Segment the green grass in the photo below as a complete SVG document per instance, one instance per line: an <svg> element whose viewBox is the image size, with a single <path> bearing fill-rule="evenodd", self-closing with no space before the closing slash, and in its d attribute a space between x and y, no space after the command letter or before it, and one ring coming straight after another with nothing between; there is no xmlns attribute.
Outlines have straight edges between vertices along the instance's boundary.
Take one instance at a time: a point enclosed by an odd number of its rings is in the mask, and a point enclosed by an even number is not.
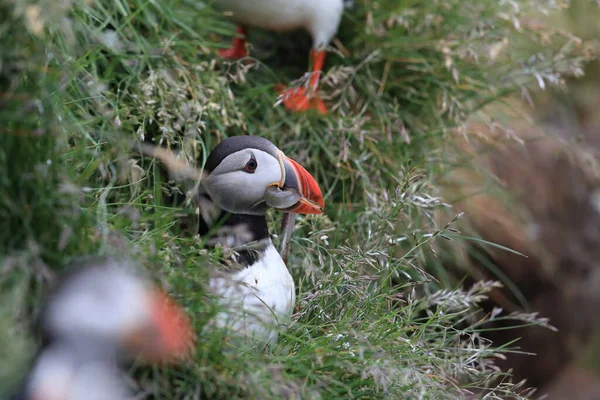
<svg viewBox="0 0 600 400"><path fill-rule="evenodd" d="M481 318L476 309L492 286L491 282L467 291L443 287L430 275L435 244L450 237L453 215L440 228L434 223L433 212L446 207L434 184L444 161L440 146L451 130L480 115L482 107L524 89L530 83L575 71L581 60L571 38L558 32L515 29L514 21L540 8L540 1L519 1L520 11L501 1L360 1L345 15L338 37L350 54L335 49L328 55L322 89L332 111L329 116L293 115L275 105L274 83L288 83L303 76L308 60L308 37L304 34L274 35L254 29L250 35L256 62L251 66L217 60L214 49L227 46L235 26L197 0L96 0L67 2L11 0L0 5L0 92L0 288L0 347L4 364L0 366L0 389L10 389L25 372L36 342L29 329L57 272L72 258L87 254L130 253L159 277L190 315L199 333L212 311L203 290L208 270L219 259L219 250L205 251L203 238L193 237L181 223L194 218L194 208L182 200L187 183L170 181L160 163L129 150L131 140L144 140L178 151L187 162L201 166L211 148L223 137L244 134L263 135L313 173L325 193L326 214L299 219L288 264L298 286L297 312L292 327L271 352L224 353L220 334L203 330L194 357L188 364L173 369L135 368L139 389L163 399L226 398L454 398L474 390L505 398L526 398L525 388L510 383L510 376L493 369L493 360L500 351L480 337ZM280 214L271 213L268 219L275 233ZM538 46L547 35L553 45Z"/></svg>

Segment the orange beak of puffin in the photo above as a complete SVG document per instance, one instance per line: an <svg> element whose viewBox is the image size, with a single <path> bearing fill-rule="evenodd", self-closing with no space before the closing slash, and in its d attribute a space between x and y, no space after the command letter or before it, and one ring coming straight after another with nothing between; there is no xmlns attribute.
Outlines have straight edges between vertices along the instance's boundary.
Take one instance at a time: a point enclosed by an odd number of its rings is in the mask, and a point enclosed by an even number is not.
<svg viewBox="0 0 600 400"><path fill-rule="evenodd" d="M313 176L303 167L295 161L281 153L280 158L280 162L283 172L283 181L282 190L295 190L300 197L299 201L294 205L284 211L299 214L319 214L323 213L324 207L324 199L320 188Z"/></svg>
<svg viewBox="0 0 600 400"><path fill-rule="evenodd" d="M142 356L144 360L157 363L177 361L182 359L189 355L193 349L195 338L192 326L186 314L170 297L160 290L152 289L149 298L150 319L148 323L129 332L125 340L127 348L132 349Z"/></svg>

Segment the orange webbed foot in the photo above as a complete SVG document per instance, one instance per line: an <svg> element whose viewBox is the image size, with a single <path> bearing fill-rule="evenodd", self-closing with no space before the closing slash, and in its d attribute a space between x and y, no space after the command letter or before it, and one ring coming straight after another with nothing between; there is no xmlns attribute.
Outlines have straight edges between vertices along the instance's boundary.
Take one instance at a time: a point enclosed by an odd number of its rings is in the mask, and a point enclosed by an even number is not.
<svg viewBox="0 0 600 400"><path fill-rule="evenodd" d="M231 47L233 48L225 49L219 49L218 51L219 55L221 58L231 60L236 59L243 58L248 56L247 50L243 47Z"/></svg>
<svg viewBox="0 0 600 400"><path fill-rule="evenodd" d="M304 112L310 110L316 110L321 114L327 114L327 109L322 99L317 95L316 91L309 90L303 87L297 88L287 88L282 85L276 85L276 91L282 95L282 101L287 110L294 112Z"/></svg>
<svg viewBox="0 0 600 400"><path fill-rule="evenodd" d="M248 53L245 47L245 44L247 33L246 29L244 27L238 26L236 33L239 37L234 37L230 48L226 49L219 49L218 52L219 56L224 59L237 59L247 57Z"/></svg>

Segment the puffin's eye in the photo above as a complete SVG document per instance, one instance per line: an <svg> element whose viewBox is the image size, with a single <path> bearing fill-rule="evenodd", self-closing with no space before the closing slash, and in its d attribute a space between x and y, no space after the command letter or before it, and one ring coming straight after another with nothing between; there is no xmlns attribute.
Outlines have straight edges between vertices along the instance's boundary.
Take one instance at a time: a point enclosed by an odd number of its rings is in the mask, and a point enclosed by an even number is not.
<svg viewBox="0 0 600 400"><path fill-rule="evenodd" d="M253 154L250 159L246 164L243 169L246 172L250 173L254 173L256 170L258 166L258 164Z"/></svg>

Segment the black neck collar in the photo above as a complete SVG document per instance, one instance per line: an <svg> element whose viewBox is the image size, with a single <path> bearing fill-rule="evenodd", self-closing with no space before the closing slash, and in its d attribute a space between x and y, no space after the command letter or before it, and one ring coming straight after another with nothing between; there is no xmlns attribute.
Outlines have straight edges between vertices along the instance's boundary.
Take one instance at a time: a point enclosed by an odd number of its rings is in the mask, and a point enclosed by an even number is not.
<svg viewBox="0 0 600 400"><path fill-rule="evenodd" d="M234 214L221 210L212 224L200 216L199 232L200 236L208 236L208 245L212 247L218 243L223 244L233 249L234 253L230 258L235 262L240 264L244 267L253 265L263 257L270 240L270 236L265 215ZM208 196L203 195L207 200L211 201Z"/></svg>

